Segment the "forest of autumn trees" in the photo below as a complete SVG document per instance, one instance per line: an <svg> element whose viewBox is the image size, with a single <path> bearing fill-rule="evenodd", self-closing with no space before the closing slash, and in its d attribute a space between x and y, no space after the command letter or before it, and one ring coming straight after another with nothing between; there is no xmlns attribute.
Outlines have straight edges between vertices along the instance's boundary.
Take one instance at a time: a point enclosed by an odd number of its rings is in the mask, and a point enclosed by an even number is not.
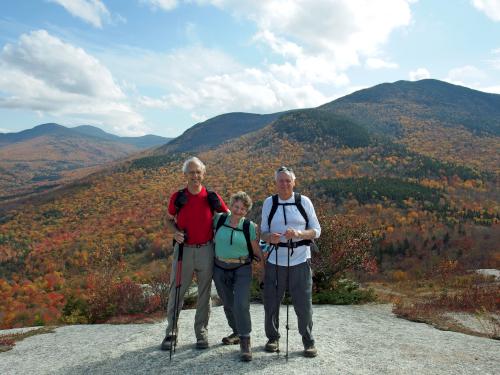
<svg viewBox="0 0 500 375"><path fill-rule="evenodd" d="M500 267L500 252L497 245L500 239L498 175L494 167L471 154L471 163L459 164L452 157L441 160L417 152L416 147L390 143L367 135L361 128L357 133L357 141L335 133L326 134L322 125L314 131L307 127L300 128L290 136L280 127L268 127L198 155L207 165L206 185L220 193L225 200L237 190L247 191L256 204L249 217L260 223L261 202L274 191L273 171L281 165L293 166L297 176L297 190L311 197L326 221L333 220L326 228L336 232L334 223L350 218L360 218L370 245L370 257L363 260L366 269L358 277L368 277L366 272L378 270L377 278L429 278L448 261L453 260L463 269ZM160 309L163 303L158 294L145 298L140 285L148 284L156 288L168 279L171 250L171 234L166 233L163 222L168 196L184 185L181 166L186 154L147 156L86 179L40 203L4 213L0 218L0 328L39 324L97 322L118 314L135 314ZM297 120L317 123L314 114ZM127 306L127 300L135 300L135 305ZM301 131L309 133L303 142ZM480 163L484 169L473 168Z"/></svg>

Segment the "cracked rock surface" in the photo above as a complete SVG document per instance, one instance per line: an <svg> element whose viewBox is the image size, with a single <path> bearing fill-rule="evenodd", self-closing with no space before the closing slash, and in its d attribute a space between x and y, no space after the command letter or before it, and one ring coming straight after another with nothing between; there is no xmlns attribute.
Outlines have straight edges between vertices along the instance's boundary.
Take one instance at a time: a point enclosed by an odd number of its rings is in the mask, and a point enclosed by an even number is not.
<svg viewBox="0 0 500 375"><path fill-rule="evenodd" d="M286 333L285 329L286 307L282 306L280 318L280 355L264 352L265 337L263 325L264 314L262 305L251 305L253 330L252 335L253 362L241 363L238 358L239 345L225 346L221 344L221 338L230 333L222 307L213 307L209 327L210 348L198 351L194 346L195 340L193 328L195 310L182 310L179 322L180 334L176 352L169 362L169 352L160 351L159 346L164 336L166 324L82 325L59 327L52 333L33 336L17 343L14 349L0 354L0 374L246 374L422 374L500 374L500 341L457 333L437 330L428 325L400 319L393 315L389 305L335 306L314 306L314 326L313 330L319 355L315 358L303 358L301 338L298 333L294 309L290 306L289 356L285 360ZM10 331L0 331L3 335Z"/></svg>

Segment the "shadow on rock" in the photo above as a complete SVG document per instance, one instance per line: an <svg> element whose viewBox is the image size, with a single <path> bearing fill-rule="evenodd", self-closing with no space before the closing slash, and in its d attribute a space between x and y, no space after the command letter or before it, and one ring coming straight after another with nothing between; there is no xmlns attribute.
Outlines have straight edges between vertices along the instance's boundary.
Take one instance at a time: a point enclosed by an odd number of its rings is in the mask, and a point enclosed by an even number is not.
<svg viewBox="0 0 500 375"><path fill-rule="evenodd" d="M284 353L280 355L263 353L263 347L255 347L254 352L254 361L245 363L239 360L239 346L230 346L216 345L204 350L199 350L189 343L177 347L176 353L172 355L172 361L169 360L169 352L160 350L158 346L153 346L125 353L117 357L95 362L90 361L84 365L69 366L59 370L56 374L167 374L214 374L231 373L244 374L264 369L268 366L275 368L277 361L285 363ZM290 353L290 359L296 357L298 353Z"/></svg>

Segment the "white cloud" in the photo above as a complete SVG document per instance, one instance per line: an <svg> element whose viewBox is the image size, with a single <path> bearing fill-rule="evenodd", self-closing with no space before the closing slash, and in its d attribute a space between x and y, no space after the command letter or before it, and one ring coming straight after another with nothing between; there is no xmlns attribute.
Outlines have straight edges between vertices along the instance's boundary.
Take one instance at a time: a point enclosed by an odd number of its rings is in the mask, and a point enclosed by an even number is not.
<svg viewBox="0 0 500 375"><path fill-rule="evenodd" d="M420 80L422 79L426 79L430 78L430 72L425 68L419 68L414 71L410 71L409 74L409 79L412 81Z"/></svg>
<svg viewBox="0 0 500 375"><path fill-rule="evenodd" d="M471 2L476 9L482 12L488 17L494 21L500 22L500 0L472 0Z"/></svg>
<svg viewBox="0 0 500 375"><path fill-rule="evenodd" d="M409 2L405 0L388 0L381 2L376 2L368 0L317 0L313 1L299 0L292 1L278 0L258 1L248 0L209 0L200 2L209 3L232 12L240 17L245 17L255 22L261 34L274 35L276 39L284 40L288 43L294 43L308 55L325 55L331 59L336 68L343 69L359 63L359 57L372 54L380 48L387 40L391 32L400 27L409 25L411 17ZM273 38L266 37L263 41L268 43L271 48L275 48Z"/></svg>
<svg viewBox="0 0 500 375"><path fill-rule="evenodd" d="M486 92L496 94L500 94L500 85L496 86L491 86L481 87L477 89L484 92Z"/></svg>
<svg viewBox="0 0 500 375"><path fill-rule="evenodd" d="M6 44L0 54L0 107L30 109L68 120L81 119L88 123L118 126L123 134L138 134L146 132L140 115L134 112L126 102L126 98L119 86L115 83L110 71L95 58L84 51L53 36L44 30L38 30L21 36L16 44Z"/></svg>
<svg viewBox="0 0 500 375"><path fill-rule="evenodd" d="M7 129L3 128L0 128L0 133L9 133L14 131Z"/></svg>
<svg viewBox="0 0 500 375"><path fill-rule="evenodd" d="M365 62L365 66L369 69L381 69L385 68L390 69L394 69L399 67L397 63L386 61L382 59L376 58L368 58Z"/></svg>
<svg viewBox="0 0 500 375"><path fill-rule="evenodd" d="M184 2L215 6L241 19L247 19L254 23L257 30L251 41L267 49L282 60L278 63L264 63L256 68L243 67L227 55L200 48L180 50L156 60L151 56L151 64L158 67L153 69L137 69L139 75L152 73L151 80L163 82L166 93L158 98L141 97L138 103L149 108L170 108L175 106L196 111L196 118L215 111L219 113L231 110L257 111L262 112L320 105L332 98L323 92L326 86L330 89L346 87L350 82L346 70L364 60L368 69L397 68L396 63L378 58L391 33L400 28L409 25L411 19L410 0L386 0L378 3L368 0L274 0L259 1L246 0L185 0ZM217 65L223 69L216 69L206 55L215 54ZM168 11L174 9L174 1L161 9ZM179 82L174 88L172 82Z"/></svg>
<svg viewBox="0 0 500 375"><path fill-rule="evenodd" d="M211 115L229 111L276 111L292 108L320 105L329 99L310 84L304 83L302 79L292 75L298 71L292 66L292 72L287 72L284 65L270 65L261 69L242 66L230 56L222 52L196 46L176 50L169 54L161 54L140 50L121 51L116 55L105 55L104 59L113 67L115 74L132 76L143 85L159 85L165 93L156 97L142 95L137 98L137 105L144 108L171 109L176 107L196 111L195 118L201 118ZM312 76L317 74L314 61L304 61L302 69ZM143 56L139 61L136 56Z"/></svg>
<svg viewBox="0 0 500 375"><path fill-rule="evenodd" d="M110 21L111 14L101 0L48 0L62 6L70 13L74 16L80 18L86 22L91 24L95 27L102 28L103 21Z"/></svg>
<svg viewBox="0 0 500 375"><path fill-rule="evenodd" d="M487 76L484 72L473 66L468 65L466 66L458 67L450 70L445 80L451 83L464 86L476 87L480 85L482 81L486 79Z"/></svg>
<svg viewBox="0 0 500 375"><path fill-rule="evenodd" d="M169 95L165 98L164 105L170 107L178 107L199 112L201 108L211 112L215 110L219 113L234 111L261 111L268 112L291 108L307 107L322 104L329 99L311 85L292 86L276 79L271 73L256 69L246 69L241 72L208 76L192 87L182 87L176 92Z"/></svg>

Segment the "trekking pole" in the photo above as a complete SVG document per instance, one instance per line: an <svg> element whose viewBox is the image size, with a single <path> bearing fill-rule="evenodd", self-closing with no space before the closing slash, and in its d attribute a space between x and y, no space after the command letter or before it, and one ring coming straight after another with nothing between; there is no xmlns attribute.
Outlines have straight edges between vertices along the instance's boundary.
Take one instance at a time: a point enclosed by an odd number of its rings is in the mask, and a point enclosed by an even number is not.
<svg viewBox="0 0 500 375"><path fill-rule="evenodd" d="M281 302L278 295L278 290L279 292L278 285L278 250L279 246L276 244L274 244L275 250L275 274L276 272L275 279L276 300L277 306L277 310L276 315L277 313L277 319L276 326L279 336L279 313ZM279 345L279 339L278 337L277 344L277 355L279 356L280 352Z"/></svg>
<svg viewBox="0 0 500 375"><path fill-rule="evenodd" d="M290 284L289 278L290 256L290 251L294 249L293 248L292 240L291 238L288 242L287 255L287 287L288 295L286 301L286 316L287 314L286 321L286 352L285 357L288 362L288 354L289 332L289 312Z"/></svg>
<svg viewBox="0 0 500 375"><path fill-rule="evenodd" d="M170 362L172 358L172 353L175 353L177 342L178 329L177 329L179 313L178 311L179 307L180 292L182 276L182 268L183 252L184 242L178 244L178 252L176 268L175 283L174 311L173 316L171 338L172 336L173 341L170 347ZM186 241L186 235L183 240Z"/></svg>

